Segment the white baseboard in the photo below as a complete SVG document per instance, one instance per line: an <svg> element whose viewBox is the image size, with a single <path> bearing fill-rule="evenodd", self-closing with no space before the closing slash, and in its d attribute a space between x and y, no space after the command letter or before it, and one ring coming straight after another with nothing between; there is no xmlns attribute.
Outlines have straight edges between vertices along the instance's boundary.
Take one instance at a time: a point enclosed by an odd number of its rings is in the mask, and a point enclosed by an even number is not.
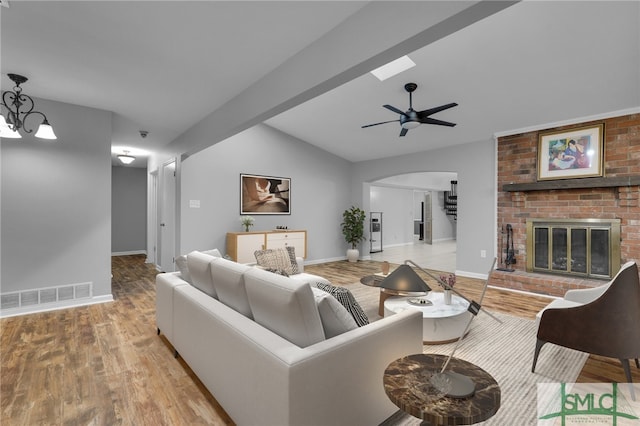
<svg viewBox="0 0 640 426"><path fill-rule="evenodd" d="M464 271L456 270L454 275L471 278L486 280L488 276L486 273L477 273Z"/></svg>
<svg viewBox="0 0 640 426"><path fill-rule="evenodd" d="M307 265L319 264L324 263L338 261L347 260L346 256L340 256L342 257L337 257L321 259L309 260L304 259L304 264Z"/></svg>
<svg viewBox="0 0 640 426"><path fill-rule="evenodd" d="M33 305L0 310L0 318L6 318L20 315L24 315L70 308L110 302L114 301L113 297L110 293L109 295L100 296L96 296L89 299L82 299L61 301L43 304Z"/></svg>
<svg viewBox="0 0 640 426"><path fill-rule="evenodd" d="M138 250L136 251L132 251L116 252L112 252L111 256L121 256L130 255L147 254L146 250Z"/></svg>

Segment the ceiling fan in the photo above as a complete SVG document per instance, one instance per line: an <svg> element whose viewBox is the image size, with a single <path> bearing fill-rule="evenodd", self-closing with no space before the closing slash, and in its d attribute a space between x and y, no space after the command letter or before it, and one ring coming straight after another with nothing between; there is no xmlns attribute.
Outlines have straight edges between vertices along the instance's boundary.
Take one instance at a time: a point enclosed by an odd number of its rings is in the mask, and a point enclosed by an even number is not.
<svg viewBox="0 0 640 426"><path fill-rule="evenodd" d="M417 128L421 124L431 124L452 127L457 124L440 120L429 117L438 112L457 106L457 103L451 103L428 109L421 111L415 111L412 106L412 94L417 88L417 83L407 83L404 87L409 94L409 108L406 112L387 104L382 106L400 115L399 119L370 124L361 127L364 128L375 126L392 122L400 122L402 128L399 136L405 136L409 129Z"/></svg>

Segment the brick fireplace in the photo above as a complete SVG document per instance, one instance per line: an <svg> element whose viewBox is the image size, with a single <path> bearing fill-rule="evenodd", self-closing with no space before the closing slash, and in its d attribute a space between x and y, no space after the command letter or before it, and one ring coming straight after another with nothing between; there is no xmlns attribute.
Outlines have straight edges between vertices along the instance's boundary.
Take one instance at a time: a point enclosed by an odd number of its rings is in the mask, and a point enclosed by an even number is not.
<svg viewBox="0 0 640 426"><path fill-rule="evenodd" d="M491 285L561 297L568 289L600 286L604 281L598 279L568 276L561 274L527 272L527 252L526 229L527 219L620 219L620 264L633 259L640 262L640 114L630 114L606 119L500 137L497 142L498 196L497 217L497 228L498 260L504 257L505 240L501 232L509 223L513 230L513 245L516 263L508 266L513 272L495 272L492 276ZM603 177L537 181L537 156L539 133L549 131L562 131L579 126L593 126L604 123L604 148Z"/></svg>

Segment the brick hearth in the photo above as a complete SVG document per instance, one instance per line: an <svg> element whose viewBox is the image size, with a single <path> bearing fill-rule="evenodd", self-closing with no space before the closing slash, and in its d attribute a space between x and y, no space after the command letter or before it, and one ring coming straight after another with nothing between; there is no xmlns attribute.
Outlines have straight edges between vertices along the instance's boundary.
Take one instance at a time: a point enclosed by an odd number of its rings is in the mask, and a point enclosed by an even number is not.
<svg viewBox="0 0 640 426"><path fill-rule="evenodd" d="M604 123L604 179L580 179L582 188L555 188L546 181L544 185L537 184L537 155L539 131L518 134L498 138L498 234L499 260L506 243L501 238L500 230L510 223L513 228L513 236L516 264L511 266L515 272L495 272L490 284L513 289L558 296L562 296L567 289L600 286L604 281L569 277L558 275L531 273L526 272L526 218L568 218L585 219L589 218L610 219L617 218L621 220L621 263L631 260L640 260L640 187L637 179L640 174L640 113L596 121L542 130L540 132L552 130L562 131L573 127L595 125ZM627 181L623 177L633 178Z"/></svg>

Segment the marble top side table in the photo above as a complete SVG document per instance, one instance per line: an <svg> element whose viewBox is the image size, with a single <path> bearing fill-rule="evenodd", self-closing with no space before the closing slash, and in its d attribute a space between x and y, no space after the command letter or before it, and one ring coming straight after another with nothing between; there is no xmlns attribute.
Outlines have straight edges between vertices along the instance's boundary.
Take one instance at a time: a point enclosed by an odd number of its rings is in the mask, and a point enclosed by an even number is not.
<svg viewBox="0 0 640 426"><path fill-rule="evenodd" d="M473 396L466 398L452 398L446 396L431 385L430 380L433 373L439 372L448 357L444 355L430 354L413 354L394 361L385 369L383 381L386 394L394 404L407 413L424 421L424 424L433 426L446 425L464 425L477 423L487 420L497 412L500 406L501 392L498 384L492 376L481 368L469 362L452 357L447 369L467 376L475 382L475 392Z"/></svg>

